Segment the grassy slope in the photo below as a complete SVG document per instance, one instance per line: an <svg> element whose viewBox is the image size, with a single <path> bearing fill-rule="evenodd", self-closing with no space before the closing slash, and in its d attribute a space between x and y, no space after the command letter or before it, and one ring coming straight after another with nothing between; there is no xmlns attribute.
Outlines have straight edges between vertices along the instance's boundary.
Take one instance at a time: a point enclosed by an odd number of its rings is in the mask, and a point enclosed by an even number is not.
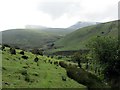
<svg viewBox="0 0 120 90"><path fill-rule="evenodd" d="M36 62L33 61L35 57L36 56L31 53L27 52L25 52L25 55L29 57L28 61L21 58L22 55L19 54L20 50L17 50L17 54L15 55L13 55L9 54L9 50L7 47L5 52L4 50L2 53L3 55L2 64L3 62L2 67L3 67L2 70L3 70L2 74L2 78L3 88L82 88L86 87L82 85L67 77L65 69L60 67L53 64L47 63L44 62L44 60L48 61L49 60L56 61L56 59L52 59L45 56L39 56L39 60L38 62L39 66L37 66ZM21 71L25 70L24 66L25 67L27 67L26 70L27 70L29 76L30 82L25 81L25 76L21 74ZM65 81L62 80L62 76L66 77L68 79ZM37 76L35 75L36 73L37 75ZM19 59L20 57L20 61Z"/></svg>
<svg viewBox="0 0 120 90"><path fill-rule="evenodd" d="M55 51L70 50L74 50L83 49L85 48L85 44L93 37L98 36L96 35L103 36L108 36L117 37L118 35L118 22L116 21L111 21L113 22L109 22L96 25L85 27L77 30L69 34L57 41L56 41L55 45L58 46L62 46L64 47L54 50ZM101 33L104 32L103 34Z"/></svg>
<svg viewBox="0 0 120 90"><path fill-rule="evenodd" d="M49 42L57 40L58 37L60 37L53 34L47 33L42 31L36 30L29 30L25 29L27 30L23 29L19 30L20 29L15 29L11 30L3 31L2 34L3 41L1 42L9 44L15 44L21 47L41 47Z"/></svg>

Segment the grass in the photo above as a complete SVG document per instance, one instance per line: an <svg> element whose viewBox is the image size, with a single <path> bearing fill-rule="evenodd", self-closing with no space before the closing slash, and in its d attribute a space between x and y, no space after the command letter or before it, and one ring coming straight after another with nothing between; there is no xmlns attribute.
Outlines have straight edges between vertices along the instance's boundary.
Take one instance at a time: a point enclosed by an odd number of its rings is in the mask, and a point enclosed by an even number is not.
<svg viewBox="0 0 120 90"><path fill-rule="evenodd" d="M61 48L55 49L50 52L53 52L62 51L69 50L73 50L86 49L85 43L86 45L88 41L92 38L98 36L105 36L118 37L118 21L113 21L111 22L103 23L99 24L86 27L79 29L69 34L55 42L55 46L58 47L62 46Z"/></svg>
<svg viewBox="0 0 120 90"><path fill-rule="evenodd" d="M25 49L30 48L35 48L35 47L39 48L37 47L41 48L45 45L51 42L53 42L59 38L60 38L60 36L47 32L42 31L38 30L21 29L10 29L12 30L8 30L1 32L0 33L2 33L2 39L3 37L2 43L8 44L9 45L13 45L17 46L21 48L27 48Z"/></svg>
<svg viewBox="0 0 120 90"><path fill-rule="evenodd" d="M29 57L28 60L25 60L21 58L22 55L18 53L22 50L17 50L16 49L17 53L16 55L11 55L9 52L9 48L6 48L5 51L2 52L3 57L2 58L2 80L3 88L87 88L84 85L80 84L73 80L67 77L67 75L65 69L59 66L53 65L55 64L51 64L47 61L51 60L53 62L58 60L56 59L49 58L45 56L38 56L39 60L38 63L34 62L34 58L37 56L29 52L25 52L25 55ZM62 77L65 77L66 79L66 81L64 81L63 82ZM46 63L44 62L46 59Z"/></svg>

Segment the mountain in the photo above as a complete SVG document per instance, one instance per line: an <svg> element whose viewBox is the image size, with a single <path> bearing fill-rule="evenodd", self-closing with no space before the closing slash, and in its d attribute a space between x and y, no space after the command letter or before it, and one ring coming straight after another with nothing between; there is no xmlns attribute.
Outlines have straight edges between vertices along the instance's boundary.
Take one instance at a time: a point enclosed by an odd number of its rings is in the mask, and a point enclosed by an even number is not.
<svg viewBox="0 0 120 90"><path fill-rule="evenodd" d="M40 30L26 29L9 29L11 30L7 30L0 32L1 34L2 32L2 43L5 44L13 45L18 46L21 48L33 48L38 47L40 48L49 43L51 43L55 41L61 37L59 36L54 34L38 31Z"/></svg>
<svg viewBox="0 0 120 90"><path fill-rule="evenodd" d="M75 30L88 26L99 24L98 22L77 22L77 23L67 28Z"/></svg>
<svg viewBox="0 0 120 90"><path fill-rule="evenodd" d="M64 36L70 32L68 29L64 28L52 28L38 25L27 25L26 24L25 29L29 29L36 30L47 33L56 34L54 35Z"/></svg>
<svg viewBox="0 0 120 90"><path fill-rule="evenodd" d="M86 48L85 45L90 39L96 36L105 36L118 37L118 21L110 21L112 22L108 22L99 24L86 27L82 28L79 29L69 34L55 42L55 47L58 48L53 51L59 51L70 50L74 50L85 49Z"/></svg>
<svg viewBox="0 0 120 90"><path fill-rule="evenodd" d="M61 48L61 46L65 48L76 49L83 45L82 43L81 45L81 39L84 38L83 40L87 41L86 40L88 36L86 35L89 34L87 35L91 34L91 35L95 33L95 32L99 32L99 29L105 25L102 24L98 24L96 25L83 28L78 29L80 30L75 31L74 29L70 29L70 27L68 28L52 28L36 25L38 26L34 25L29 25L25 27L27 28L23 29L13 29L7 30L0 32L0 35L2 32L2 43L4 44L8 44L16 46L19 46L21 48L48 48L45 46L47 46L56 41L56 46L60 46ZM85 24L82 22L80 22L81 27L84 27L81 25L87 25L89 24ZM71 28L74 27L74 28L76 27L77 29L78 24L74 24L76 25L71 26ZM76 47L72 48L71 47L75 45L73 44L76 44ZM79 43L78 42L80 43L80 45L75 43ZM95 24L94 22L93 24ZM73 32L74 31L76 32ZM91 32L88 32L89 31ZM60 39L61 38L63 39Z"/></svg>
<svg viewBox="0 0 120 90"><path fill-rule="evenodd" d="M52 28L39 25L26 25L26 27L24 28L29 29L35 29L46 32L46 33L50 33L62 36L66 36L65 35L70 33L80 28L92 25L98 24L98 22L80 22L76 23L73 25L67 28Z"/></svg>

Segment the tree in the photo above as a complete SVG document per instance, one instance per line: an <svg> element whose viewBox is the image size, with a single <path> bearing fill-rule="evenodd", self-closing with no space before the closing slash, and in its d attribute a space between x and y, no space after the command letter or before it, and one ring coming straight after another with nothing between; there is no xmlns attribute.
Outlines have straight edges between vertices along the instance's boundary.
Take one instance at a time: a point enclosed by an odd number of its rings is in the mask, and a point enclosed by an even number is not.
<svg viewBox="0 0 120 90"><path fill-rule="evenodd" d="M120 55L120 48L119 44L120 45L117 39L118 38L106 37L96 37L98 38L93 38L92 41L89 42L87 46L90 50L92 54L93 60L96 60L96 63L101 65L101 66L103 69L102 73L104 74L104 77L109 83L112 87L119 87L120 80L118 80L118 78L120 79L120 70L119 65L120 67L120 61L118 56Z"/></svg>
<svg viewBox="0 0 120 90"><path fill-rule="evenodd" d="M82 57L81 59L81 54L78 52L74 54L72 58L73 61L77 62L79 67L81 68L81 61Z"/></svg>
<svg viewBox="0 0 120 90"><path fill-rule="evenodd" d="M42 50L40 50L36 48L32 50L33 55L34 54L43 56L43 54Z"/></svg>

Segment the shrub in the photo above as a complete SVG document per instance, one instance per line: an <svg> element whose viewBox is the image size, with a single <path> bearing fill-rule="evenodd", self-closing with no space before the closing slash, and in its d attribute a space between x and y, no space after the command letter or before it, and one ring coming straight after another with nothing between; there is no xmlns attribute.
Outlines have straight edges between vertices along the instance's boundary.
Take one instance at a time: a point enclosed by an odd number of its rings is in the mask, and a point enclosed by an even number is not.
<svg viewBox="0 0 120 90"><path fill-rule="evenodd" d="M38 55L42 55L43 57L43 53L42 50L37 49L33 49L32 52L34 54Z"/></svg>
<svg viewBox="0 0 120 90"><path fill-rule="evenodd" d="M23 59L28 59L28 56L22 56Z"/></svg>
<svg viewBox="0 0 120 90"><path fill-rule="evenodd" d="M20 51L20 54L23 55L24 55L24 51Z"/></svg>
<svg viewBox="0 0 120 90"><path fill-rule="evenodd" d="M30 80L30 76L28 75L25 76L25 81L28 82L32 81Z"/></svg>
<svg viewBox="0 0 120 90"><path fill-rule="evenodd" d="M26 69L30 67L26 65L27 66L24 66L22 67Z"/></svg>
<svg viewBox="0 0 120 90"><path fill-rule="evenodd" d="M84 70L80 68L77 68L72 66L67 68L66 67L67 74L69 78L73 79L79 83L84 85L88 87L89 88L102 88L106 87L106 86L99 78L92 74L88 72L87 72Z"/></svg>
<svg viewBox="0 0 120 90"><path fill-rule="evenodd" d="M50 57L53 58L53 56Z"/></svg>
<svg viewBox="0 0 120 90"><path fill-rule="evenodd" d="M48 61L44 60L45 63Z"/></svg>
<svg viewBox="0 0 120 90"><path fill-rule="evenodd" d="M11 48L9 47L11 46L7 44L3 44L3 46Z"/></svg>
<svg viewBox="0 0 120 90"><path fill-rule="evenodd" d="M25 69L23 70L21 70L21 74L24 75L28 75L27 70Z"/></svg>
<svg viewBox="0 0 120 90"><path fill-rule="evenodd" d="M8 70L4 67L2 67L2 70Z"/></svg>
<svg viewBox="0 0 120 90"><path fill-rule="evenodd" d="M21 74L24 75L24 80L27 82L31 82L30 75L29 77L28 73L26 69L22 69L24 70L21 70Z"/></svg>
<svg viewBox="0 0 120 90"><path fill-rule="evenodd" d="M10 48L10 52L11 54L15 54L16 56L16 50L14 48Z"/></svg>
<svg viewBox="0 0 120 90"><path fill-rule="evenodd" d="M66 81L66 77L64 76L62 76L62 80L65 81Z"/></svg>
<svg viewBox="0 0 120 90"><path fill-rule="evenodd" d="M120 87L118 84L120 83L120 80L117 79L120 78L120 67L119 69L120 63L119 55L120 53L120 46L119 46L120 44L118 40L116 39L118 38L104 37L96 37L98 38L93 38L91 42L90 40L90 44L89 42L88 45L87 45L89 49L90 49L92 54L91 54L93 58L96 62L98 65L99 63L103 70L102 71L102 72L104 76L104 77L112 87ZM116 81L116 83L113 82ZM119 86L116 86L117 85Z"/></svg>
<svg viewBox="0 0 120 90"><path fill-rule="evenodd" d="M52 61L50 61L50 64L52 64Z"/></svg>
<svg viewBox="0 0 120 90"><path fill-rule="evenodd" d="M51 61L49 58L48 62L50 63Z"/></svg>
<svg viewBox="0 0 120 90"><path fill-rule="evenodd" d="M68 65L66 65L68 64L63 61L60 61L59 64L61 67L66 68L67 68Z"/></svg>
<svg viewBox="0 0 120 90"><path fill-rule="evenodd" d="M58 56L58 59L62 59L62 56Z"/></svg>
<svg viewBox="0 0 120 90"><path fill-rule="evenodd" d="M3 51L5 48L4 44L3 46L2 44L1 50Z"/></svg>
<svg viewBox="0 0 120 90"><path fill-rule="evenodd" d="M37 56L34 60L34 62L38 62L39 58Z"/></svg>
<svg viewBox="0 0 120 90"><path fill-rule="evenodd" d="M101 34L104 34L104 32L101 32Z"/></svg>
<svg viewBox="0 0 120 90"><path fill-rule="evenodd" d="M77 62L79 67L81 68L81 62L82 58L80 53L78 52L74 54L72 58L72 61Z"/></svg>
<svg viewBox="0 0 120 90"><path fill-rule="evenodd" d="M37 73L33 73L34 76L39 76L39 74Z"/></svg>
<svg viewBox="0 0 120 90"><path fill-rule="evenodd" d="M58 61L54 61L54 64L57 65L59 64Z"/></svg>

